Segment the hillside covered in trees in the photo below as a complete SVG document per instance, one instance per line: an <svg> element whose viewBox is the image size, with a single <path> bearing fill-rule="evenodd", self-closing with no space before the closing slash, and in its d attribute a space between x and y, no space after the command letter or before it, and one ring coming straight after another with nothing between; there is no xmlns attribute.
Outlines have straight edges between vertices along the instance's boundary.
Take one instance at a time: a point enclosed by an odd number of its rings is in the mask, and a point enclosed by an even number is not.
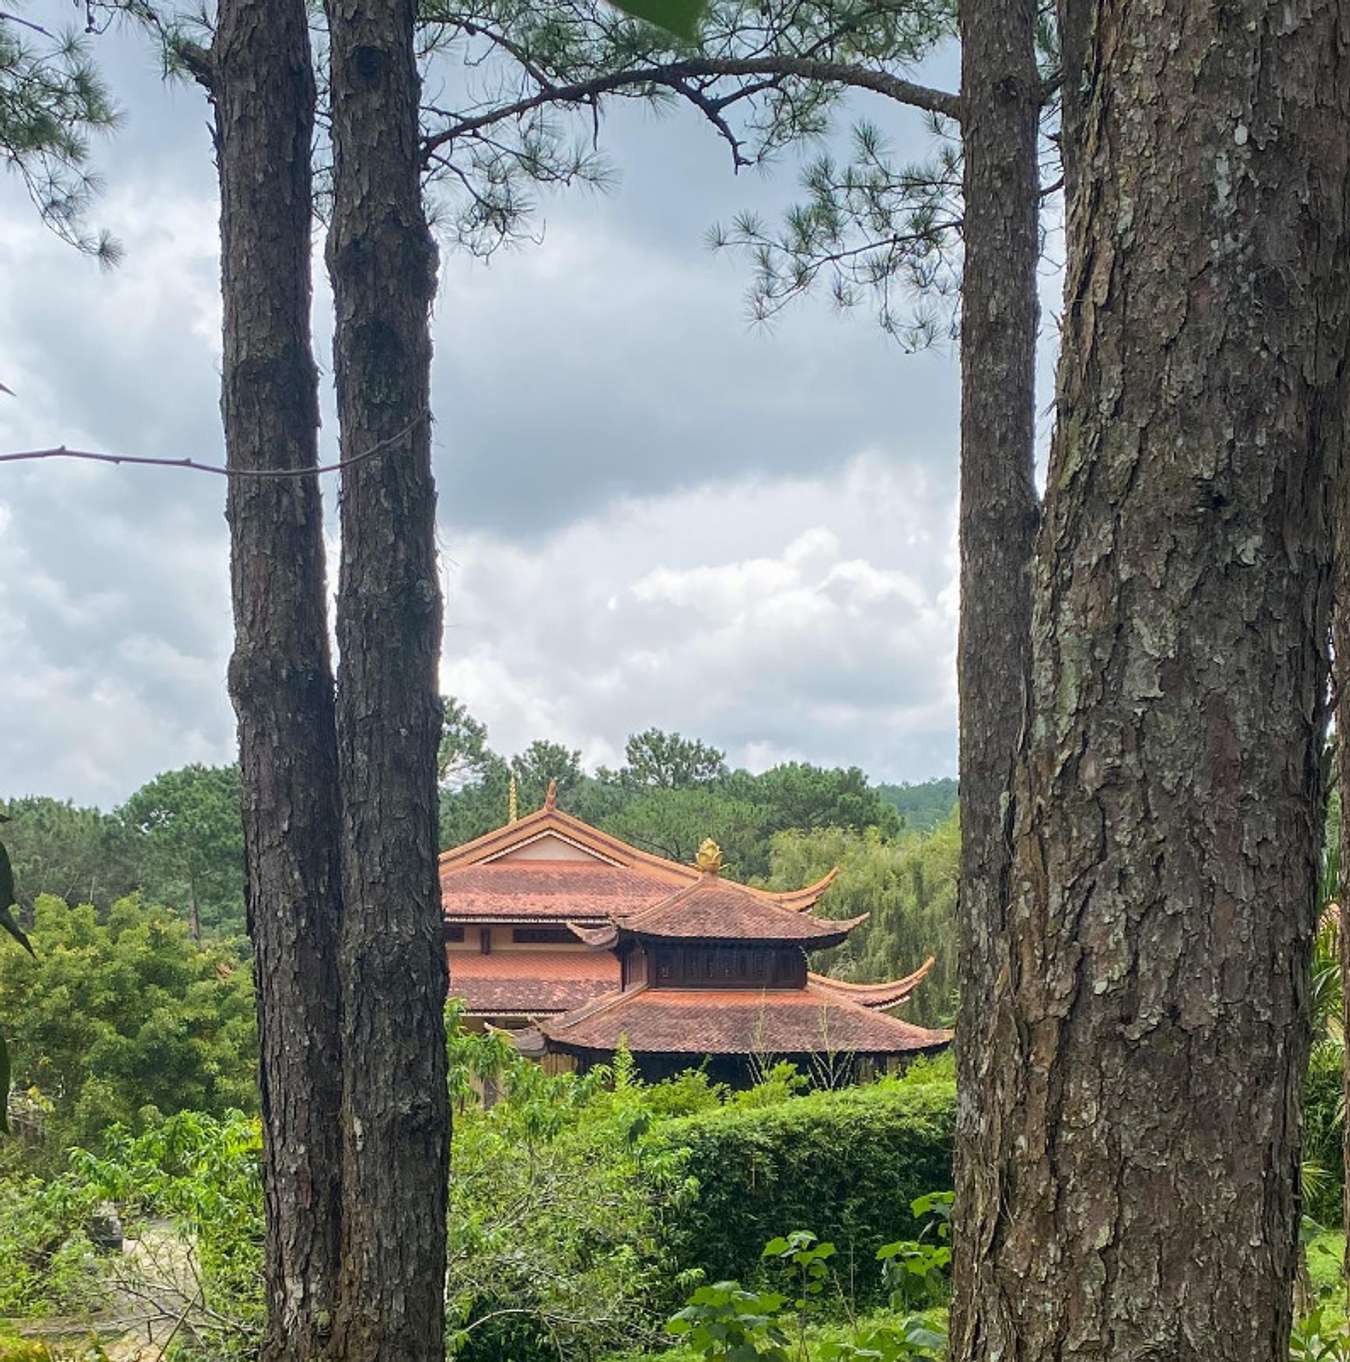
<svg viewBox="0 0 1350 1362"><path fill-rule="evenodd" d="M908 971L931 952L939 957L935 975L915 1001L915 1016L930 1023L951 1015L954 977L951 957L957 846L955 782L943 779L908 785L873 786L861 770L786 763L757 774L729 768L721 751L701 741L650 729L629 738L622 767L585 771L579 752L542 738L509 758L491 749L485 728L457 700L447 699L440 755L440 846L448 848L503 824L513 778L522 812L541 805L550 780L556 781L562 808L642 848L687 864L709 835L722 845L732 877L779 888L809 882L838 863L842 874L821 909L830 916L874 915L829 966L844 978L868 980ZM191 765L159 774L112 812L73 805L49 795L26 795L1 803L21 914L30 921L40 895L93 908L101 917L132 893L177 915L198 938L244 935L243 845L237 768Z"/></svg>

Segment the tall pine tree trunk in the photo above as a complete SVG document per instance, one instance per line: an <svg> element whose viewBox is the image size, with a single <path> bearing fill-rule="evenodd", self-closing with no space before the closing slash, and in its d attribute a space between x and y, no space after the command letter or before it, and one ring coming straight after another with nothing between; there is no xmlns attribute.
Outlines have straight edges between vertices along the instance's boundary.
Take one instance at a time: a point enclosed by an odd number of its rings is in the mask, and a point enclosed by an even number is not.
<svg viewBox="0 0 1350 1362"><path fill-rule="evenodd" d="M443 1012L447 984L436 861L436 760L442 713L437 684L441 606L435 551L435 494L430 461L430 309L437 259L422 207L413 0L329 0L334 201L327 254L336 307L335 368L344 460L384 445L379 453L344 469L342 485L342 566L338 612L338 738L344 807L342 948L344 1200L342 1302L336 1353L347 1362L421 1362L443 1356L445 1239L449 1121Z"/></svg>
<svg viewBox="0 0 1350 1362"><path fill-rule="evenodd" d="M1030 572L1038 510L1034 481L1035 355L1038 321L1036 278L1039 209L1037 148L1040 95L1034 48L1035 0L962 0L959 11L962 52L962 109L965 282L961 323L962 397L961 444L961 602L958 659L960 702L959 781L962 835L959 911L961 1012L957 1032L959 1091L956 1150L956 1303L951 1332L954 1357L970 1357L976 1341L967 1334L977 1319L959 1307L971 1298L980 1245L965 1213L980 1204L990 1171L982 1158L988 1135L981 1094L999 1057L991 1046L989 1000L1000 961L1007 956L1003 920L1012 843L1012 771L1024 722L1030 647Z"/></svg>
<svg viewBox="0 0 1350 1362"><path fill-rule="evenodd" d="M337 972L341 895L333 679L328 640L322 513L317 477L231 477L228 496L235 645L228 678L238 721L249 929L254 945L260 1040L269 1325L263 1359L320 1357L333 1322L338 1283L340 1208L340 1065ZM229 467L238 470L312 469L317 463L317 377L310 344L311 141L315 94L304 0L221 0L208 80L215 106L221 209L224 340L222 410Z"/></svg>
<svg viewBox="0 0 1350 1362"><path fill-rule="evenodd" d="M977 1152L988 1168L963 1216L983 1265L958 1310L978 1358L1268 1362L1285 1355L1298 1223L1299 1077L1307 1045L1306 982L1317 882L1320 711L1331 565L1328 483L1340 468L1350 271L1346 216L1350 30L1336 0L1191 6L1067 0L1067 28L1081 57L1064 72L1073 100L1066 295L1055 436L1036 569L1032 640L1032 723L1016 773L1014 857L1007 908L1011 955L994 988L987 1114Z"/></svg>

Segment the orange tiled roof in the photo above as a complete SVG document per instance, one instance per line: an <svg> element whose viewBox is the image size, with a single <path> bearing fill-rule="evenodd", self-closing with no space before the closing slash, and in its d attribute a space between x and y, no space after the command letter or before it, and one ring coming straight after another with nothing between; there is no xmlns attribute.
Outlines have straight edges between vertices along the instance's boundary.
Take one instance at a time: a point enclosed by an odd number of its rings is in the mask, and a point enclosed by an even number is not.
<svg viewBox="0 0 1350 1362"><path fill-rule="evenodd" d="M829 1052L864 1054L898 1054L943 1048L950 1040L951 1032L928 1030L852 1002L833 990L810 983L803 989L773 991L654 989L644 985L602 997L567 1014L539 1022L535 1034L521 1034L520 1045L527 1052L541 1048L544 1040L565 1049L611 1052L624 1044L637 1053L664 1053L700 1056L707 1054L803 1054Z"/></svg>
<svg viewBox="0 0 1350 1362"><path fill-rule="evenodd" d="M617 924L623 931L638 936L689 939L790 942L812 950L838 944L869 915L843 920L819 919L765 900L750 889L713 873L704 873L699 880L646 909L630 915Z"/></svg>
<svg viewBox="0 0 1350 1362"><path fill-rule="evenodd" d="M644 851L599 830L547 803L542 809L441 854L439 866L444 908L448 920L496 920L527 917L557 920L599 918L623 915L654 905L678 888L698 883L700 870ZM776 892L743 886L747 894L798 913L812 907L835 879L837 868L815 883L796 891ZM550 836L560 838L592 860L504 859L509 853Z"/></svg>
<svg viewBox="0 0 1350 1362"><path fill-rule="evenodd" d="M450 994L464 1000L468 1015L529 1015L567 1012L619 988L621 980L619 961L613 955L566 949L554 951L536 950L501 951L485 955L471 950L449 952Z"/></svg>
<svg viewBox="0 0 1350 1362"><path fill-rule="evenodd" d="M905 1003L920 983L924 980L935 964L935 957L930 956L919 969L900 979L886 982L863 984L839 980L808 971L808 979L811 984L831 990L852 1001L871 1009L887 1009Z"/></svg>
<svg viewBox="0 0 1350 1362"><path fill-rule="evenodd" d="M441 872L444 912L448 920L539 920L564 921L571 919L602 921L636 911L669 893L669 885L639 871L593 861L517 860L482 864L470 864Z"/></svg>

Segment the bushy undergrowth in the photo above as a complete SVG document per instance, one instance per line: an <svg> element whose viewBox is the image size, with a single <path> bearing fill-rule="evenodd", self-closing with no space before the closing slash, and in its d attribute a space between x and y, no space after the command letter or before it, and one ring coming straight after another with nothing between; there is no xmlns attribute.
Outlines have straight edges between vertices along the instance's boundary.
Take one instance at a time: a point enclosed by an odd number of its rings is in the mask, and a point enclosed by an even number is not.
<svg viewBox="0 0 1350 1362"><path fill-rule="evenodd" d="M905 1077L832 1093L814 1093L759 1109L732 1106L663 1125L654 1138L668 1149L686 1150L685 1173L699 1184L699 1194L668 1227L668 1252L680 1269L700 1269L714 1278L761 1279L757 1257L764 1242L787 1227L805 1228L834 1243L860 1302L875 1302L882 1292L882 1274L874 1254L883 1243L916 1232L909 1204L928 1190L950 1186L954 1098L950 1060L917 1064Z"/></svg>
<svg viewBox="0 0 1350 1362"><path fill-rule="evenodd" d="M1340 1221L1343 1190L1343 1169L1342 1146L1344 1123L1343 1078L1344 1052L1339 1043L1323 1039L1312 1047L1304 1089L1304 1189L1307 1213L1321 1225L1337 1225Z"/></svg>
<svg viewBox="0 0 1350 1362"><path fill-rule="evenodd" d="M92 1308L99 1296L96 1256L85 1230L100 1200L97 1192L76 1176L68 1175L46 1181L31 1175L0 1180L0 1316L37 1317Z"/></svg>
<svg viewBox="0 0 1350 1362"><path fill-rule="evenodd" d="M665 1318L700 1284L728 1277L757 1279L764 1240L792 1228L834 1239L843 1280L876 1296L876 1246L910 1232L909 1200L929 1188L948 1185L953 1092L949 1062L918 1065L908 1076L838 1093L804 1093L802 1076L780 1064L749 1092L732 1092L695 1071L658 1085L643 1084L627 1057L584 1075L551 1075L507 1050L500 1037L466 1035L451 1027L452 1093L456 1100L447 1285L449 1349L460 1362L592 1358L612 1350L662 1343ZM0 1180L0 1260L22 1266L0 1276L0 1314L88 1311L112 1290L131 1291L149 1313L188 1296L201 1301L179 1333L180 1343L213 1358L247 1357L255 1350L263 1323L260 1129L253 1115L183 1112L136 1132L114 1128L96 1152L74 1151L59 1178ZM99 1260L84 1230L101 1202L117 1205L135 1252ZM498 1099L485 1110L471 1095L486 1082Z"/></svg>

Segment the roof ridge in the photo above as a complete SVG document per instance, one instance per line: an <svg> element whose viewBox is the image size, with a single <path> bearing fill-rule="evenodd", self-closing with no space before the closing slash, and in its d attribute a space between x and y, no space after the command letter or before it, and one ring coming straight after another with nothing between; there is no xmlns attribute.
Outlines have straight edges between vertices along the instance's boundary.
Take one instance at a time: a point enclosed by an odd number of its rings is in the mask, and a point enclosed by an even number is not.
<svg viewBox="0 0 1350 1362"><path fill-rule="evenodd" d="M803 915L822 922L845 921L841 919L814 918L807 910L814 905L820 893L796 906L791 906L785 900L804 898L820 886L827 887L838 872L836 868L814 886L788 894L780 894L758 888L714 872L702 872L697 880L652 903L626 919L623 925L631 929L643 920L658 912L675 906L682 899L716 882L741 892L751 899L769 907L795 915ZM850 920L856 925L869 915L865 914L860 918Z"/></svg>
<svg viewBox="0 0 1350 1362"><path fill-rule="evenodd" d="M649 984L645 981L629 989L621 988L615 992L603 995L580 1007L572 1010L555 1019L559 1022L565 1021L569 1027L582 1021L587 1020L629 998L634 997L648 990Z"/></svg>
<svg viewBox="0 0 1350 1362"><path fill-rule="evenodd" d="M649 918L656 912L670 908L690 896L704 885L704 880L721 878L717 876L701 874L699 880L684 886L646 906L624 919L622 926L629 930L637 930L641 922ZM736 881L727 881L735 886Z"/></svg>
<svg viewBox="0 0 1350 1362"><path fill-rule="evenodd" d="M570 833L583 849L591 851L601 858L617 856L623 869L645 868L655 871L686 888L699 884L703 873L695 867L646 851L602 830L559 808L546 805L512 823L506 823L456 847L448 848L438 854L438 870L456 868L481 863L517 844L523 843L544 832ZM812 907L839 874L838 865L813 884L794 891L770 891L724 876L718 877L756 898L792 912L800 912Z"/></svg>
<svg viewBox="0 0 1350 1362"><path fill-rule="evenodd" d="M841 867L836 865L819 880L798 890L786 891L771 891L752 886L745 887L785 908L795 912L802 912L812 907L832 884L841 872Z"/></svg>
<svg viewBox="0 0 1350 1362"><path fill-rule="evenodd" d="M808 970L809 981L869 1008L880 1009L897 1005L907 1000L932 970L936 958L930 955L921 966L907 975L895 980L869 983L861 983L837 979Z"/></svg>
<svg viewBox="0 0 1350 1362"><path fill-rule="evenodd" d="M950 1040L954 1034L953 1030L945 1029L933 1030L891 1015L884 1011L868 1007L844 995L820 988L809 979L804 992L818 997L823 993L827 1004L853 1011L903 1029L911 1034L915 1033L933 1037L935 1043L940 1040Z"/></svg>

